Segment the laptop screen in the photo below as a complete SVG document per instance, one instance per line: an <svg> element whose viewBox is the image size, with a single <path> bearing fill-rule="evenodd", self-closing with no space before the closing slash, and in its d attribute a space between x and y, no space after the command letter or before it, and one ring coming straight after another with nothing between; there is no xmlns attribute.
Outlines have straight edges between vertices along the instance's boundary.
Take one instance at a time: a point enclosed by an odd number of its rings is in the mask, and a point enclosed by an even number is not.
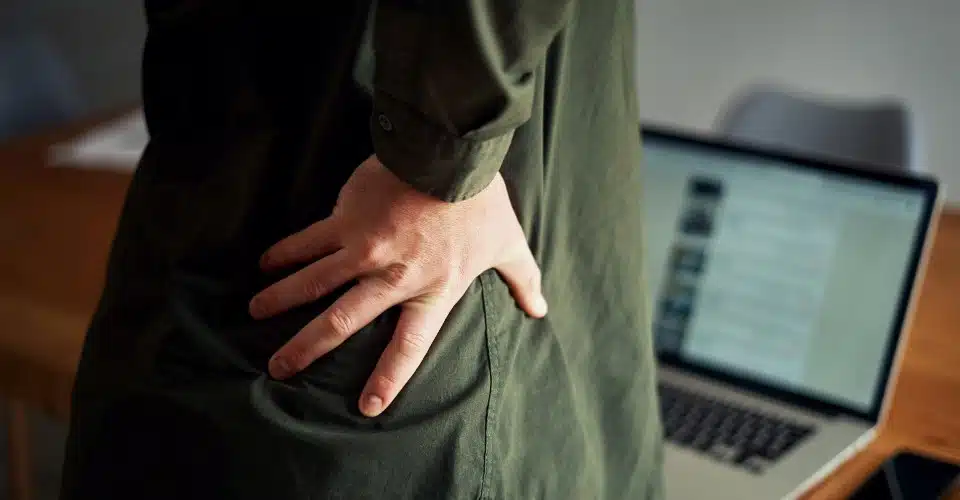
<svg viewBox="0 0 960 500"><path fill-rule="evenodd" d="M687 363L864 413L872 412L879 384L885 383L903 312L904 292L912 280L931 203L929 189L861 177L842 170L819 169L790 160L650 134L644 137L645 208L648 276L655 295L653 325L658 354L678 358Z"/></svg>

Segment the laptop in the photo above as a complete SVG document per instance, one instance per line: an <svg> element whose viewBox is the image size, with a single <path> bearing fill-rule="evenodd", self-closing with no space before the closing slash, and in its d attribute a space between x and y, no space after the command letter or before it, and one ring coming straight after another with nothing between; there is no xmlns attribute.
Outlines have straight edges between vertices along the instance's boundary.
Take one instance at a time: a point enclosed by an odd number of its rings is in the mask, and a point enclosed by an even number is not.
<svg viewBox="0 0 960 500"><path fill-rule="evenodd" d="M658 379L664 438L667 499L763 499L794 498L872 440L897 368L897 360L939 208L939 187L934 180L760 150L649 127L642 132L648 280L653 292L652 325L659 364Z"/></svg>

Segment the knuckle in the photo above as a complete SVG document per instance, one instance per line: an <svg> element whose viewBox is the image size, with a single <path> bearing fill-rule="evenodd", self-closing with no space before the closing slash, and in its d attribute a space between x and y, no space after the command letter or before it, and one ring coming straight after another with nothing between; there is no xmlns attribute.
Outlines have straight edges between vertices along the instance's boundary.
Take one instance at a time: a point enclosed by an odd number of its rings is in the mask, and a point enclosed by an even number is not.
<svg viewBox="0 0 960 500"><path fill-rule="evenodd" d="M382 271L382 279L387 286L395 288L400 288L409 282L411 272L410 268L407 264L399 263L397 264L389 265Z"/></svg>
<svg viewBox="0 0 960 500"><path fill-rule="evenodd" d="M429 348L430 342L429 338L421 332L413 331L401 333L399 340L399 344L398 351L400 355L406 358L417 358L419 354L423 353Z"/></svg>
<svg viewBox="0 0 960 500"><path fill-rule="evenodd" d="M303 282L303 295L309 300L316 300L324 296L327 293L325 281L319 277L311 277Z"/></svg>
<svg viewBox="0 0 960 500"><path fill-rule="evenodd" d="M368 300L372 303L383 304L386 308L386 302L391 302L390 305L394 305L391 301L391 289L384 285L371 287L368 294Z"/></svg>
<svg viewBox="0 0 960 500"><path fill-rule="evenodd" d="M385 392L389 392L398 386L399 382L395 375L392 373L385 371L385 372L378 374L375 378L373 385L380 391Z"/></svg>
<svg viewBox="0 0 960 500"><path fill-rule="evenodd" d="M375 239L371 239L362 246L359 253L359 261L362 268L369 269L375 269L380 268L384 264L387 253L387 245L379 240Z"/></svg>
<svg viewBox="0 0 960 500"><path fill-rule="evenodd" d="M333 308L328 311L326 315L327 324L332 335L339 338L346 337L350 335L353 324L353 320L347 312L339 308Z"/></svg>

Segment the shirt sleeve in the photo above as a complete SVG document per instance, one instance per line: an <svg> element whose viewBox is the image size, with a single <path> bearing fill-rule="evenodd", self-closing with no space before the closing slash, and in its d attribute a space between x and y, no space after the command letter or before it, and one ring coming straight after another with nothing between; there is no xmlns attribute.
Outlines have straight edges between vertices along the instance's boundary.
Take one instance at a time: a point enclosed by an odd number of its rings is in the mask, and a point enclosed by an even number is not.
<svg viewBox="0 0 960 500"><path fill-rule="evenodd" d="M486 187L498 171L511 143L514 130L530 118L535 88L534 73L545 57L548 48L567 20L570 0L377 0L373 41L375 60L373 83L374 103L371 126L374 149L381 162L395 174L418 190L450 202L470 198Z"/></svg>

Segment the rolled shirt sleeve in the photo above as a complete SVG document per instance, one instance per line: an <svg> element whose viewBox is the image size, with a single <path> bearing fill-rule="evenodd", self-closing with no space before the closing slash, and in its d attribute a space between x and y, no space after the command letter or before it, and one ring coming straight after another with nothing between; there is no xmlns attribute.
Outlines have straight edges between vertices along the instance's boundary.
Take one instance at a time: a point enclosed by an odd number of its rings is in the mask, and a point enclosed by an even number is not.
<svg viewBox="0 0 960 500"><path fill-rule="evenodd" d="M400 178L418 190L449 202L470 198L486 187L497 173L510 146L514 130L529 119L534 99L534 71L542 62L549 46L567 20L570 0L378 0L375 13L373 44L375 59L373 83L374 109L371 118L371 131L375 152L382 163Z"/></svg>

